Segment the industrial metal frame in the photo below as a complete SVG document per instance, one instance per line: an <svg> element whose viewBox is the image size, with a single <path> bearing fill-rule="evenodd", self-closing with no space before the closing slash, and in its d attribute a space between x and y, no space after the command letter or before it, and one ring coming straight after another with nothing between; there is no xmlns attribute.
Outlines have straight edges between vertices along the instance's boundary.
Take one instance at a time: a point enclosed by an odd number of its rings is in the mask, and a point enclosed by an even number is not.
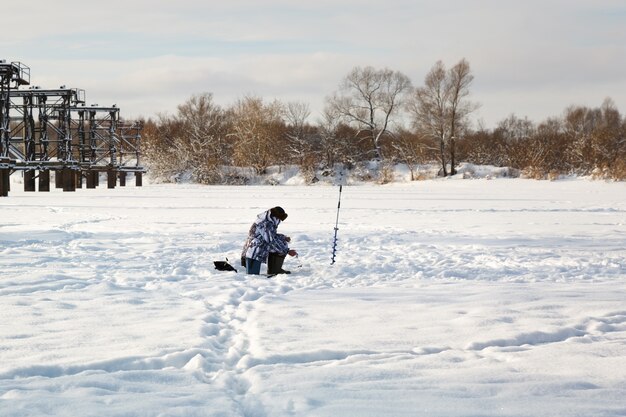
<svg viewBox="0 0 626 417"><path fill-rule="evenodd" d="M144 169L140 164L142 123L138 122L127 122L120 119L120 108L114 105L110 107L85 106L85 90L72 88L44 89L37 87L22 89L18 87L30 84L30 69L21 63L0 61L0 196L6 196L9 188L8 176L15 171L23 171L25 191L35 191L35 179L39 177L39 191L49 191L50 171L55 172L56 186L70 192L82 187L82 179L87 177L87 188L94 188L99 184L99 172L107 172L108 188L114 188L119 177L121 187L126 185L126 173L135 173L136 185L141 186Z"/></svg>

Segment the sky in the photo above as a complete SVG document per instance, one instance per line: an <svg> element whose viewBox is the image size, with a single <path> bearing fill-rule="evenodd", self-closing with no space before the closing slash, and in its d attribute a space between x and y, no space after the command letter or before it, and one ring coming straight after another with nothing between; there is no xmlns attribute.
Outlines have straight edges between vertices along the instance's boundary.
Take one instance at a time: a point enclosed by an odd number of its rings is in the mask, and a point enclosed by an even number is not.
<svg viewBox="0 0 626 417"><path fill-rule="evenodd" d="M474 76L470 99L481 106L471 117L476 124L492 127L512 114L538 122L561 115L569 105L599 106L609 96L621 111L626 113L626 3L622 0L437 0L390 0L382 1L332 0L299 1L295 0L185 0L167 1L141 0L110 0L103 2L33 0L26 6L15 3L0 6L3 28L0 40L0 59L19 61L31 68L31 84L53 89L61 85L86 90L87 104L118 105L124 118L153 117L159 114L175 114L177 106L195 94L212 92L216 102L226 107L249 95L271 100L306 102L311 108L310 122L318 121L327 96L338 90L341 80L356 66L387 68L406 74L415 86L423 85L425 75L439 59L449 68L463 58L469 62Z"/></svg>

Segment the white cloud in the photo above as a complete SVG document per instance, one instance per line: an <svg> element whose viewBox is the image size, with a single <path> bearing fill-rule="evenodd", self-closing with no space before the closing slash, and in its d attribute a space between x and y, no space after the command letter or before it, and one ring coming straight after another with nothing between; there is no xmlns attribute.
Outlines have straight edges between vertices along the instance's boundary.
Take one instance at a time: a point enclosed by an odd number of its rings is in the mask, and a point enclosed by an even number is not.
<svg viewBox="0 0 626 417"><path fill-rule="evenodd" d="M225 105L248 93L266 97L310 102L314 110L320 110L325 97L336 88L341 78L355 65L387 67L405 72L418 85L434 62L441 59L450 66L465 56L475 72L474 99L483 103L480 114L490 126L511 112L538 120L555 114L574 102L596 103L599 97L611 96L622 111L626 111L626 5L617 0L575 1L560 0L509 2L490 0L429 2L424 0L392 0L370 3L353 0L320 0L313 2L286 0L237 0L225 2L194 0L156 3L145 0L95 2L86 7L84 1L62 0L55 2L35 1L30 9L15 7L3 11L3 32L12 34L0 39L1 58L21 61L31 66L33 82L45 86L69 85L87 89L88 100L105 104L116 101L126 114L149 116L161 111L171 111L192 94L210 90Z"/></svg>

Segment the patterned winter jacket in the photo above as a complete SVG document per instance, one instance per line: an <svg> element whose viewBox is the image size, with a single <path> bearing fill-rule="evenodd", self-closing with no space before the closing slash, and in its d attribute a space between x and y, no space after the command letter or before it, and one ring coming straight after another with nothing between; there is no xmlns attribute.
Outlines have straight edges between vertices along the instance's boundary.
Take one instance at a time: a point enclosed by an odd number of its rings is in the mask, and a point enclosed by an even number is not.
<svg viewBox="0 0 626 417"><path fill-rule="evenodd" d="M247 257L265 263L270 252L275 253L279 253L285 255L289 250L285 235L277 234L277 228L281 221L271 216L269 210L258 215L256 220L252 225L249 231L248 237L244 245L242 253L242 258Z"/></svg>

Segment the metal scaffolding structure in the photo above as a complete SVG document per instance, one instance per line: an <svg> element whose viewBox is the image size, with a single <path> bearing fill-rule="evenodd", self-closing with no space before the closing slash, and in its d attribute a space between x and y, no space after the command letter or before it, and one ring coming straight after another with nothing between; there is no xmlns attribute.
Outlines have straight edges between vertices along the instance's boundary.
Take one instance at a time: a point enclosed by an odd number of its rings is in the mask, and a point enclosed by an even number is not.
<svg viewBox="0 0 626 417"><path fill-rule="evenodd" d="M10 146L10 114L11 90L17 89L21 85L30 85L30 68L18 62L14 62L8 63L4 60L0 60L0 197L7 196L10 186L10 177L11 169L15 162L11 157L9 150Z"/></svg>
<svg viewBox="0 0 626 417"><path fill-rule="evenodd" d="M120 186L125 186L127 173L134 173L137 187L142 185L142 175L145 170L140 164L142 123L123 121L120 117L120 109L115 105L109 107L85 106L85 90L62 87L55 89L42 89L37 86L22 90L18 87L30 84L30 69L20 63L0 61L1 88L0 93L0 174L0 196L6 196L9 188L9 175L17 171L24 172L24 191L36 191L35 179L39 178L39 191L50 191L50 172L55 172L55 186L69 192L82 187L82 179L87 178L87 188L94 188L99 185L99 174L106 171L108 187L114 188L119 177Z"/></svg>

